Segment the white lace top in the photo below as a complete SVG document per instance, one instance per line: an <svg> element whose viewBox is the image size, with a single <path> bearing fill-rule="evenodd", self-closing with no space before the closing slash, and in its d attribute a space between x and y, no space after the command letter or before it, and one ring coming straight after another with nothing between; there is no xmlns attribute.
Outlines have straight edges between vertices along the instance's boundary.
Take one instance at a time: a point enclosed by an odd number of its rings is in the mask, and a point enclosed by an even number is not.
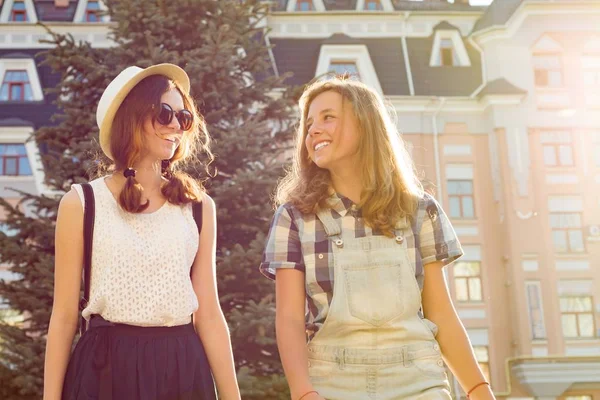
<svg viewBox="0 0 600 400"><path fill-rule="evenodd" d="M169 326L182 325L190 322L190 316L199 306L190 278L190 271L198 249L199 235L193 216L191 205L177 206L167 202L155 212L146 214L132 214L121 209L105 182L103 177L90 182L95 195L95 216L89 305L83 310L83 316L87 319L93 314L98 314L109 321L141 326ZM73 185L84 205L83 191L80 185Z"/></svg>

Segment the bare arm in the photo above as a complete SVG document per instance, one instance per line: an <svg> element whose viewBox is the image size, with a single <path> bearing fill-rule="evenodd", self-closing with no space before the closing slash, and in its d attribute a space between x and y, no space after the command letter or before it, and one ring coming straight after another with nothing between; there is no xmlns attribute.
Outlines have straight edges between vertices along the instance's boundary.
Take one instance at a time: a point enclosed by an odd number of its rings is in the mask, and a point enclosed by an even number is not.
<svg viewBox="0 0 600 400"><path fill-rule="evenodd" d="M220 306L217 289L215 256L216 252L216 221L215 204L209 196L205 194L203 204L203 225L201 233L198 253L194 262L192 274L192 283L199 302L199 307L194 316L195 327L203 343L217 386L220 398L224 400L240 399L240 394L237 382L228 328Z"/></svg>
<svg viewBox="0 0 600 400"><path fill-rule="evenodd" d="M471 345L466 332L457 314L450 297L443 272L441 262L436 262L425 265L425 276L422 300L425 317L435 323L439 329L437 337L445 360L451 370L458 380L465 393L481 382L486 380L477 362ZM475 400L484 399L495 399L489 385L481 385L471 395L471 399Z"/></svg>
<svg viewBox="0 0 600 400"><path fill-rule="evenodd" d="M80 199L75 191L71 190L61 200L58 211L55 235L55 269L53 305L47 338L44 375L44 400L60 400L65 375L69 359L72 344L78 325L79 312L78 308L83 262L83 209Z"/></svg>
<svg viewBox="0 0 600 400"><path fill-rule="evenodd" d="M306 342L304 314L305 308L305 277L302 272L294 269L282 269L276 271L276 337L283 367L290 389L292 400L296 400L305 394L314 390L309 378L308 369L308 359ZM323 398L313 393L303 398L303 400L314 400Z"/></svg>

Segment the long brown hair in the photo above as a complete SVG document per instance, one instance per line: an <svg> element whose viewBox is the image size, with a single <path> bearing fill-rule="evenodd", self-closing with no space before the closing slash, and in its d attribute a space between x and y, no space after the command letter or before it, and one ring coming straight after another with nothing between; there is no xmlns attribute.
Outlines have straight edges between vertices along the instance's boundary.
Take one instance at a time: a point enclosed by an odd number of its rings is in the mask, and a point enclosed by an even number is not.
<svg viewBox="0 0 600 400"><path fill-rule="evenodd" d="M143 155L143 125L149 116L153 118L151 122L155 123L157 114L156 110L160 110L161 96L172 88L176 88L181 95L186 109L192 112L193 118L193 125L191 130L184 132L180 143L171 159L162 161L161 170L162 176L168 180L161 188L162 193L171 204L180 205L201 199L204 188L202 184L180 169L187 163L198 162L197 155L198 151L203 152L207 161L206 166L214 159L210 149L210 137L207 131L205 121L198 112L194 100L177 83L162 75L152 75L139 82L129 93L115 114L111 130L110 147L114 162L113 170L122 171L135 165ZM119 197L119 204L125 210L132 213L140 213L149 207L149 201L141 202L143 190L142 185L138 183L134 177L128 177Z"/></svg>
<svg viewBox="0 0 600 400"><path fill-rule="evenodd" d="M305 144L307 133L306 122L309 108L313 100L322 93L330 91L338 93L342 96L344 106L349 103L352 111L358 122L358 130L360 135L359 148L359 158L364 179L360 202L365 223L389 236L392 236L395 225L403 216L412 216L417 206L417 200L423 193L421 185L415 174L414 167L398 131L381 97L373 90L356 80L335 78L315 82L305 89L299 101L301 115L296 137L295 153L292 166L279 184L276 195L276 204L291 203L304 213L315 213L320 209L327 208L326 200L329 196L331 180L329 171L318 167L309 157Z"/></svg>

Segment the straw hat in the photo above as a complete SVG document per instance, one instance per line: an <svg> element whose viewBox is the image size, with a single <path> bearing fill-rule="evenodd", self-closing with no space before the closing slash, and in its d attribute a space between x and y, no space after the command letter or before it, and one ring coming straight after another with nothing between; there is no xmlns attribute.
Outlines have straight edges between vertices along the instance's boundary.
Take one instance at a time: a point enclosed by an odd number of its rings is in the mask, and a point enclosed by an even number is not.
<svg viewBox="0 0 600 400"><path fill-rule="evenodd" d="M104 91L99 102L96 115L97 123L100 130L99 137L101 147L106 156L113 160L110 150L110 139L113 121L116 113L123 101L129 93L140 81L149 76L154 75L162 75L176 82L187 93L189 93L190 87L190 81L186 72L181 68L173 64L164 63L148 67L144 69L136 66L132 66L125 69L117 75Z"/></svg>

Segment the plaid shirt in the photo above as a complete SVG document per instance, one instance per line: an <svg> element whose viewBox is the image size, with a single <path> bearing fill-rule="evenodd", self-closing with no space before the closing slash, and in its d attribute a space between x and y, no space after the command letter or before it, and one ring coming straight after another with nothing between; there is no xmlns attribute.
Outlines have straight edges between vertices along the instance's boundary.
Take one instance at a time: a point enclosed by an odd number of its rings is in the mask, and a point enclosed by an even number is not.
<svg viewBox="0 0 600 400"><path fill-rule="evenodd" d="M270 279L275 279L276 269L291 268L307 273L306 265L310 265L309 272L315 274L312 281L317 282L307 286L307 322L306 327L310 337L314 336L325 320L333 297L334 278L332 244L327 236L323 225L314 214L303 214L289 203L279 207L274 215L262 261L260 271ZM425 194L419 201L416 213L410 221L410 230L403 233L409 250L409 258L415 268L417 281L421 291L423 287L424 271L423 265L440 260L445 266L463 255L461 246L448 218L440 206L432 196ZM365 225L361 213L349 198L334 194L328 201L333 218L341 221L342 235L352 234L357 238L383 234Z"/></svg>

